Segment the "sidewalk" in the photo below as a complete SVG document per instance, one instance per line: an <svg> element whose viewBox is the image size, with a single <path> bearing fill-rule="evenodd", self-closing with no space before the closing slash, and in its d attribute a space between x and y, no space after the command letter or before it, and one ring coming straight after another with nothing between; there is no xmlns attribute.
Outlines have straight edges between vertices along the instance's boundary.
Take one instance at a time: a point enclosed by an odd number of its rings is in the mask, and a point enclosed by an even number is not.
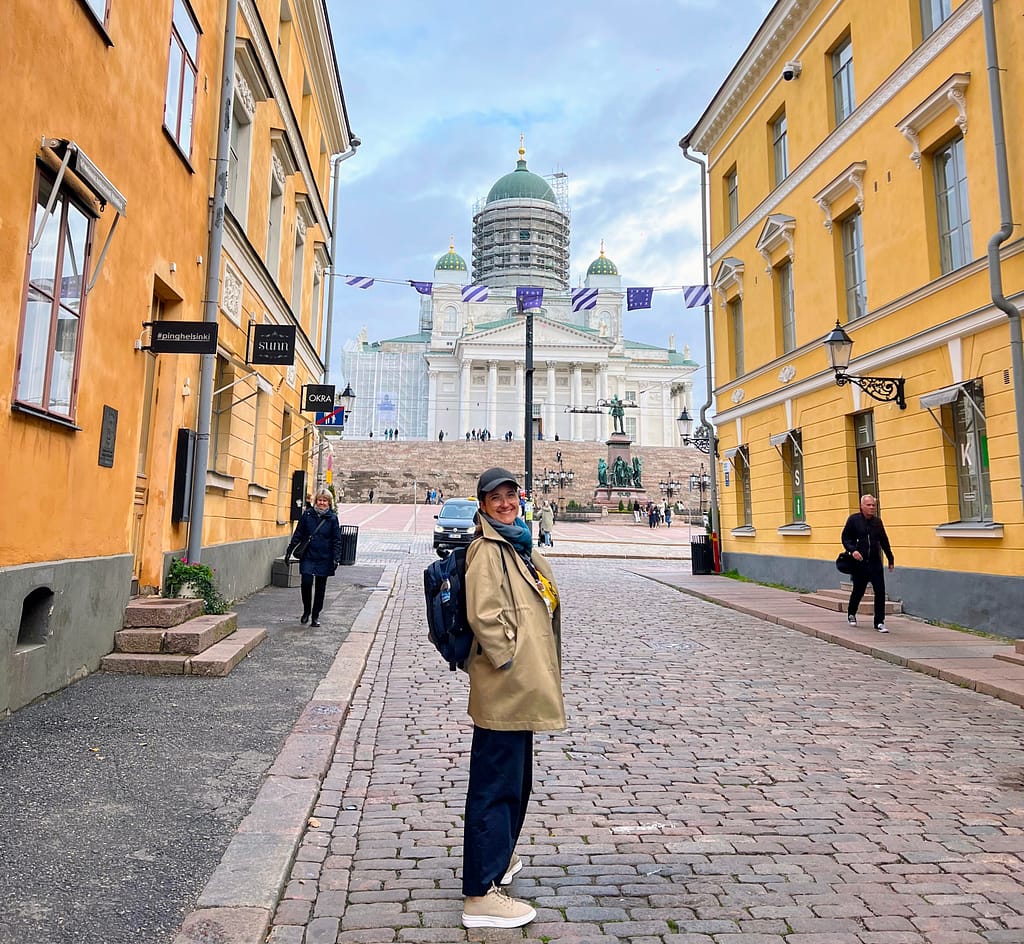
<svg viewBox="0 0 1024 944"><path fill-rule="evenodd" d="M1014 646L995 639L933 625L920 620L898 615L885 616L889 634L876 633L863 618L859 626L848 625L844 614L801 602L797 593L718 576L694 576L685 571L658 570L646 572L639 566L636 571L695 597L823 640L1024 707L1024 665L1003 661L994 656L1016 653Z"/></svg>

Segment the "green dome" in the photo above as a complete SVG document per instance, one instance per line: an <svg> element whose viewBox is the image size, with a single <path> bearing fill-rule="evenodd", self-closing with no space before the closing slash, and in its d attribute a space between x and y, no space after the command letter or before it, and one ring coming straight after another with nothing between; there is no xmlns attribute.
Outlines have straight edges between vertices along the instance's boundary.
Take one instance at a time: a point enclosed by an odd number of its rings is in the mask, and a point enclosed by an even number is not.
<svg viewBox="0 0 1024 944"><path fill-rule="evenodd" d="M610 259L606 258L602 246L600 256L592 262L587 271L587 276L596 275L619 276L619 272L616 266Z"/></svg>
<svg viewBox="0 0 1024 944"><path fill-rule="evenodd" d="M519 150L519 159L515 170L499 179L491 188L486 199L486 203L509 199L526 199L546 201L557 205L557 201L552 189L545 179L527 170L525 151L521 146Z"/></svg>
<svg viewBox="0 0 1024 944"><path fill-rule="evenodd" d="M450 245L449 251L438 260L435 266L435 270L462 271L468 271L466 262L461 256L454 251L454 246Z"/></svg>

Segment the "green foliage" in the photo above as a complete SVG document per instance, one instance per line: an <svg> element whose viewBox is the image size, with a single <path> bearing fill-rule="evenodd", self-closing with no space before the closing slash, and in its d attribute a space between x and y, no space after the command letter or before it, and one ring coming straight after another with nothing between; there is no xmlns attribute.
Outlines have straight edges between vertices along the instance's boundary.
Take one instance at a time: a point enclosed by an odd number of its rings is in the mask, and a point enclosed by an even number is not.
<svg viewBox="0 0 1024 944"><path fill-rule="evenodd" d="M577 502L574 500L569 500L566 511L575 511L579 507Z"/></svg>
<svg viewBox="0 0 1024 944"><path fill-rule="evenodd" d="M618 511L622 513L625 509L624 503L622 499L620 499L618 505Z"/></svg>
<svg viewBox="0 0 1024 944"><path fill-rule="evenodd" d="M225 613L227 604L217 589L214 569L206 564L188 561L184 558L173 558L169 569L164 588L164 596L170 598L180 597L182 588L187 585L191 587L196 595L204 600L206 612L212 614Z"/></svg>

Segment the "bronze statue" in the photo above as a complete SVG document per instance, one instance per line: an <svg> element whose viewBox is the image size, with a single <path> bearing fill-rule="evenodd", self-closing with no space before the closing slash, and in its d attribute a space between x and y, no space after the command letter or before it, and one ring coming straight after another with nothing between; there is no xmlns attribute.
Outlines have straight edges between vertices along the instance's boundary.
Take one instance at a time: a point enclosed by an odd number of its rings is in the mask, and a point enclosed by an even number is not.
<svg viewBox="0 0 1024 944"><path fill-rule="evenodd" d="M630 469L621 456L616 458L613 467L613 477L615 485L619 487L628 487L632 481L632 474Z"/></svg>
<svg viewBox="0 0 1024 944"><path fill-rule="evenodd" d="M598 485L608 487L608 470L607 461L603 458L598 458L598 469L597 473L598 479Z"/></svg>
<svg viewBox="0 0 1024 944"><path fill-rule="evenodd" d="M632 461L633 469L633 483L636 488L642 488L642 462L640 456L635 456Z"/></svg>
<svg viewBox="0 0 1024 944"><path fill-rule="evenodd" d="M611 398L609 413L611 415L613 423L613 434L619 433L625 435L624 430L624 408L622 402L618 399L617 394Z"/></svg>

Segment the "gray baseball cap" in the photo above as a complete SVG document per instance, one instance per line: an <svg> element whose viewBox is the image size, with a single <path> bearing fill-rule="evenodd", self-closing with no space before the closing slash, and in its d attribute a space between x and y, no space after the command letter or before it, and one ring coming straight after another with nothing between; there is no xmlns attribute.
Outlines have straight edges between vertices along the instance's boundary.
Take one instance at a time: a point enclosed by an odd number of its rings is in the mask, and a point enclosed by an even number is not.
<svg viewBox="0 0 1024 944"><path fill-rule="evenodd" d="M508 483L514 486L518 492L520 487L514 474L501 467L493 467L483 472L478 479L477 492L477 498L482 502L485 495L504 483Z"/></svg>

